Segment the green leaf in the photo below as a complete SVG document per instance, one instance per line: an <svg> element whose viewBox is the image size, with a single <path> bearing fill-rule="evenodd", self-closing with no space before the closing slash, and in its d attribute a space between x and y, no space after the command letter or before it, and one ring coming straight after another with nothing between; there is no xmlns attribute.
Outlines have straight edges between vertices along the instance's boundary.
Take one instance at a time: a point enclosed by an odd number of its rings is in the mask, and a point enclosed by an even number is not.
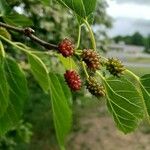
<svg viewBox="0 0 150 150"><path fill-rule="evenodd" d="M86 18L88 23L91 24L93 24L94 20L94 16L92 12L87 18ZM78 15L76 15L77 19L79 25L82 25L84 23L84 19Z"/></svg>
<svg viewBox="0 0 150 150"><path fill-rule="evenodd" d="M0 64L3 65L3 63L2 63L5 56L5 53L3 45L1 41L0 42Z"/></svg>
<svg viewBox="0 0 150 150"><path fill-rule="evenodd" d="M105 89L106 87L107 105L109 110L113 116L115 122L117 127L122 131L125 133L128 133L133 131L138 126L139 122L143 116L144 113L143 110L142 96L141 95L137 89L128 79L124 77L118 78L112 77L114 78L110 78L104 81Z"/></svg>
<svg viewBox="0 0 150 150"><path fill-rule="evenodd" d="M11 36L7 30L5 28L1 27L0 28L0 35L1 35L6 38L10 40L11 40Z"/></svg>
<svg viewBox="0 0 150 150"><path fill-rule="evenodd" d="M59 74L58 73L57 77L59 81L60 82L65 96L68 102L69 106L73 105L72 104L72 94L70 90L70 89L66 83L64 79L64 76L62 76Z"/></svg>
<svg viewBox="0 0 150 150"><path fill-rule="evenodd" d="M41 0L41 3L45 5L46 6L50 6L51 2L51 0Z"/></svg>
<svg viewBox="0 0 150 150"><path fill-rule="evenodd" d="M68 7L78 15L83 18L85 18L89 16L95 9L97 0L57 0L60 4L65 5Z"/></svg>
<svg viewBox="0 0 150 150"><path fill-rule="evenodd" d="M141 88L143 96L147 109L147 111L150 117L150 74L146 74L148 75L145 75L140 78L141 84Z"/></svg>
<svg viewBox="0 0 150 150"><path fill-rule="evenodd" d="M3 18L6 23L16 26L26 26L24 27L29 26L33 25L32 21L27 17L25 15L16 13L14 11L14 13L4 16Z"/></svg>
<svg viewBox="0 0 150 150"><path fill-rule="evenodd" d="M72 69L78 70L78 68L75 62L72 58L66 58L61 55L58 55L58 57L61 62L64 66L66 70L70 69L71 65L72 67Z"/></svg>
<svg viewBox="0 0 150 150"><path fill-rule="evenodd" d="M63 90L63 88L62 84L65 84L62 82L60 82L59 77L54 74L50 73L50 94L52 106L53 116L54 123L57 137L59 145L62 150L64 149L64 145L65 139L67 135L70 130L72 121L72 113L70 107L69 109L68 101Z"/></svg>
<svg viewBox="0 0 150 150"><path fill-rule="evenodd" d="M88 16L87 20L89 24L93 24L94 20L94 14L92 13Z"/></svg>
<svg viewBox="0 0 150 150"><path fill-rule="evenodd" d="M33 75L43 90L46 92L49 90L49 76L48 71L45 65L40 58L33 54L28 54L28 59L31 69Z"/></svg>
<svg viewBox="0 0 150 150"><path fill-rule="evenodd" d="M26 100L28 95L27 82L24 74L22 70L18 64L14 60L10 58L6 58L5 63L5 71L7 79L9 86L9 104L7 110L1 118L0 116L0 136L7 132L7 131L13 127L19 122L22 112L25 100Z"/></svg>
<svg viewBox="0 0 150 150"><path fill-rule="evenodd" d="M10 8L7 2L5 1L7 0L0 0L0 16L3 16L10 13Z"/></svg>
<svg viewBox="0 0 150 150"><path fill-rule="evenodd" d="M5 73L4 70L4 61L3 60L5 59L1 59L0 62L0 117L4 114L7 109L9 101L9 93L8 86Z"/></svg>

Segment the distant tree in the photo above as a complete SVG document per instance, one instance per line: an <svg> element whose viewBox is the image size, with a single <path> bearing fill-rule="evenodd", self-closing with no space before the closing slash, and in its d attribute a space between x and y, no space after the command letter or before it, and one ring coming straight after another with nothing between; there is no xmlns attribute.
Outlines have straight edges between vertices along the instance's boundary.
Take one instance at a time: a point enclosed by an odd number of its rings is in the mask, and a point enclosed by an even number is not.
<svg viewBox="0 0 150 150"><path fill-rule="evenodd" d="M144 38L139 32L135 32L131 37L131 41L133 42L130 42L134 45L140 45L138 46L142 45L140 46L144 45Z"/></svg>
<svg viewBox="0 0 150 150"><path fill-rule="evenodd" d="M146 53L150 53L150 33L146 39L145 37L145 51Z"/></svg>
<svg viewBox="0 0 150 150"><path fill-rule="evenodd" d="M123 41L127 44L133 44L132 40L132 36L126 35L128 36L123 37Z"/></svg>
<svg viewBox="0 0 150 150"><path fill-rule="evenodd" d="M123 37L119 35L119 36L114 37L113 39L115 43L118 43L123 40Z"/></svg>
<svg viewBox="0 0 150 150"><path fill-rule="evenodd" d="M119 41L124 41L126 45L127 44L136 45L140 46L144 46L145 44L145 40L143 36L138 32L135 32L134 34L130 36L131 35L124 36L120 36L120 35L113 38L113 40L117 43L121 42Z"/></svg>

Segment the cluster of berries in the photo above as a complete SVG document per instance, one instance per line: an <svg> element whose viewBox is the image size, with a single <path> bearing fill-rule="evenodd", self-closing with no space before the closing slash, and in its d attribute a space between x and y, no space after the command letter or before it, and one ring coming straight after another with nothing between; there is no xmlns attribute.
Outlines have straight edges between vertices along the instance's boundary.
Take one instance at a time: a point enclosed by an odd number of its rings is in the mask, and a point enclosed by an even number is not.
<svg viewBox="0 0 150 150"><path fill-rule="evenodd" d="M118 59L113 58L109 58L105 65L106 65L106 69L113 75L119 77L122 73L123 75L123 73L125 69L120 60Z"/></svg>
<svg viewBox="0 0 150 150"><path fill-rule="evenodd" d="M100 69L100 58L99 54L95 51L94 51L91 49L85 49L87 50L83 50L82 55L83 56L81 56L83 61L85 62L87 66L91 71L95 71Z"/></svg>
<svg viewBox="0 0 150 150"><path fill-rule="evenodd" d="M72 41L66 38L60 42L58 46L59 51L64 57L68 57L73 55L74 53L75 46L72 42Z"/></svg>
<svg viewBox="0 0 150 150"><path fill-rule="evenodd" d="M89 77L88 81L87 79L86 87L92 95L96 96L97 97L101 97L105 96L105 90L103 86L96 81L93 77Z"/></svg>
<svg viewBox="0 0 150 150"><path fill-rule="evenodd" d="M101 65L100 58L99 54L95 51L91 49L85 49L84 51L83 49L81 56L82 60L86 65L89 70L93 72L100 69ZM65 74L64 75L66 81L68 85L72 91L77 91L81 89L82 84L81 79L79 75L76 71L72 70L67 70ZM92 94L97 97L101 97L105 95L105 91L103 86L96 81L93 77L89 77L86 83L86 87L89 91ZM124 67L119 60L112 58L110 59L108 59L108 60L105 64L107 70L113 75L119 77L123 72L125 70ZM75 46L72 42L72 41L66 38L60 42L58 46L58 49L61 54L65 57L69 57L75 54Z"/></svg>
<svg viewBox="0 0 150 150"><path fill-rule="evenodd" d="M76 71L72 70L67 70L65 74L64 75L65 79L67 83L71 90L72 89L73 91L77 91L80 90L81 86L81 81L80 77Z"/></svg>

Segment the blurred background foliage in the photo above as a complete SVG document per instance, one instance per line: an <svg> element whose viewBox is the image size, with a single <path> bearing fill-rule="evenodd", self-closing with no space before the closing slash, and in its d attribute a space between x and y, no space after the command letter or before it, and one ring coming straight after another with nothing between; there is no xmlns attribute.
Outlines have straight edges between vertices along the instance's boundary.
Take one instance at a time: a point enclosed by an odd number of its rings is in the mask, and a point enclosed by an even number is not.
<svg viewBox="0 0 150 150"><path fill-rule="evenodd" d="M18 126L7 133L5 137L0 137L0 150L30 150L34 149L39 150L53 150L58 149L56 141L52 119L50 102L48 97L44 94L40 88L36 83L28 71L25 72L28 78L28 83L30 91L30 96L28 101L25 106L23 119ZM60 5L54 0L48 5L47 3L43 3L43 0L6 0L11 8L15 11L28 17L33 23L29 22L32 28L36 31L36 35L46 41L56 44L64 38L67 37L72 38L75 44L77 42L78 24L77 20L70 11ZM92 15L94 15L93 27L97 25L101 25L98 30L95 34L97 42L97 46L99 50L107 51L107 46L110 41L104 29L107 28L111 28L112 24L112 19L107 15L106 11L107 3L103 0L99 0L97 5L96 12ZM43 60L49 67L51 71L58 72L58 71L63 73L64 69L63 69L61 64L54 56L50 56L46 57L44 56L40 56ZM77 104L80 108L84 107L85 101L89 101L94 98L90 95L86 95L86 99L82 94L85 89L81 93L73 94L73 109L76 109ZM22 42L27 45L36 49L43 51L44 49L18 33L11 32L11 37L14 41L18 41ZM18 52L14 54L12 49L14 49L13 47L4 45L8 53L19 60L23 60L20 63L25 70L26 70L25 58L22 54ZM81 48L90 48L90 40L86 29L83 26L82 30L81 41ZM78 130L78 118L76 113L74 111L74 125L73 129L74 131ZM10 24L14 24L9 20L12 16L7 17L4 21ZM16 25L20 26L19 25L18 21Z"/></svg>
<svg viewBox="0 0 150 150"><path fill-rule="evenodd" d="M125 44L132 45L143 46L145 47L145 51L146 53L150 53L150 35L146 36L146 37L139 33L140 32L135 32L134 34L125 36L121 36L119 35L113 38L113 41L114 39L115 43L124 42Z"/></svg>

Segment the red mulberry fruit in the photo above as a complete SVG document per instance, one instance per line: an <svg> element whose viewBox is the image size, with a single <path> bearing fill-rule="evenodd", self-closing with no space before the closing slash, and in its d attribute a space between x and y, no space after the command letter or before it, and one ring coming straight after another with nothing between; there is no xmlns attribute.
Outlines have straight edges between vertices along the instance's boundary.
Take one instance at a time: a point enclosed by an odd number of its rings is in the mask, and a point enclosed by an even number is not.
<svg viewBox="0 0 150 150"><path fill-rule="evenodd" d="M60 42L58 46L59 51L64 57L68 57L73 55L74 53L75 46L74 45L71 40L70 40L66 38Z"/></svg>
<svg viewBox="0 0 150 150"><path fill-rule="evenodd" d="M76 71L72 70L67 70L65 74L64 75L66 81L68 85L72 91L77 91L81 89L81 81L80 77Z"/></svg>

